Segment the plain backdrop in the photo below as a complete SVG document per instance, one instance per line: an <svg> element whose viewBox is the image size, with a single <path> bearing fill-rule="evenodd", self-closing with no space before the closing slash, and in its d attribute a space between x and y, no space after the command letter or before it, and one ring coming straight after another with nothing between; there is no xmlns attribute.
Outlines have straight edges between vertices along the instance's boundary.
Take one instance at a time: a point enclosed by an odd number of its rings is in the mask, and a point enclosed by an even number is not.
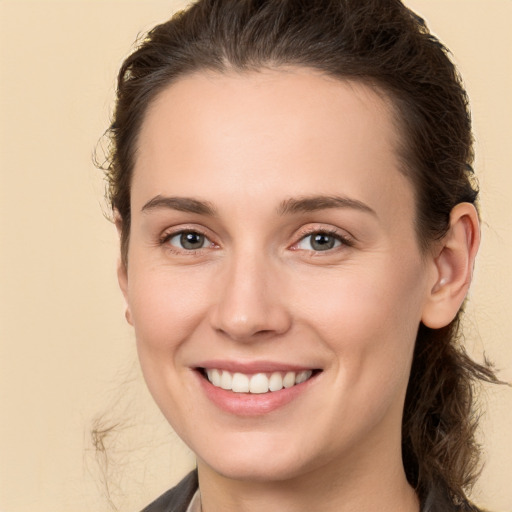
<svg viewBox="0 0 512 512"><path fill-rule="evenodd" d="M92 154L110 120L116 72L137 36L187 2L142 0L80 1L0 0L0 512L100 512L112 510L135 512L177 481L193 464L193 457L161 418L146 391L137 366L133 335L124 320L124 307L116 282L117 239L114 228L104 217L102 174L92 164ZM407 0L407 4L419 12L453 52L467 86L472 103L476 139L477 169L482 189L483 241L466 317L467 347L481 361L483 351L501 370L501 378L512 382L511 316L512 274L512 29L512 2L508 0ZM487 411L483 417L480 438L485 450L486 467L474 495L476 502L496 512L512 512L512 388L485 388L482 398ZM100 452L96 457L91 431L95 428L106 432L95 439Z"/></svg>

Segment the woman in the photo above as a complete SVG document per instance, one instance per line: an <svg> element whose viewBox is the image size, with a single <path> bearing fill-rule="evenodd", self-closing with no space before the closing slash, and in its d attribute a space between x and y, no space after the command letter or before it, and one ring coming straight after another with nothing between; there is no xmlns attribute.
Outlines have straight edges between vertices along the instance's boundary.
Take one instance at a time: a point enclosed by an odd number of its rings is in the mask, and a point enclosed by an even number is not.
<svg viewBox="0 0 512 512"><path fill-rule="evenodd" d="M479 241L477 190L472 178L472 134L466 94L444 47L430 34L422 21L396 0L203 0L151 31L119 71L117 106L110 132L113 143L108 177L110 198L121 240L119 282L127 302L127 320L134 326L142 369L151 393L171 425L197 456L197 469L178 486L147 507L145 511L284 511L476 511L465 495L476 475L478 451L474 439L472 387L476 380L497 381L490 370L471 361L458 343L459 314L468 289Z"/></svg>

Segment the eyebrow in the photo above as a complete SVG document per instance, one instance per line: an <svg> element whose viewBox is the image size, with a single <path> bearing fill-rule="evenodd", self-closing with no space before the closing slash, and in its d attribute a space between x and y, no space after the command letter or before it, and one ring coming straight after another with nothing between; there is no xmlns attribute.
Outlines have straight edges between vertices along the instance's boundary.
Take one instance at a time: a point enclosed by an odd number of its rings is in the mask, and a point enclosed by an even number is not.
<svg viewBox="0 0 512 512"><path fill-rule="evenodd" d="M143 212L147 212L159 209L169 209L191 213L210 216L216 216L216 211L212 204L206 201L203 201L187 197L174 197L158 195L153 198L144 204L141 210Z"/></svg>
<svg viewBox="0 0 512 512"><path fill-rule="evenodd" d="M277 211L279 215L283 216L288 214L312 212L325 209L344 208L348 208L357 210L377 216L376 212L366 204L358 200L340 196L334 196L319 195L287 199L281 202ZM213 216L217 214L215 207L209 202L187 197L179 197L158 195L153 198L144 204L141 210L143 212L160 209L169 209L202 215Z"/></svg>
<svg viewBox="0 0 512 512"><path fill-rule="evenodd" d="M376 212L370 207L361 201L341 196L321 195L296 198L292 198L282 201L278 209L278 214L281 215L312 212L325 209L344 208L348 208L357 210L377 216Z"/></svg>

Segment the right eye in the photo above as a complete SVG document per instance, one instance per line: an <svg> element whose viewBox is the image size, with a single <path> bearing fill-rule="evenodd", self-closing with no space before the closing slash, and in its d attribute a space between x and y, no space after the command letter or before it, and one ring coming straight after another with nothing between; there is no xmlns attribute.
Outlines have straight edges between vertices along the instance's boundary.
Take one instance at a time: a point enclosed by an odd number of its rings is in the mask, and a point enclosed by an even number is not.
<svg viewBox="0 0 512 512"><path fill-rule="evenodd" d="M341 246L343 243L340 236L336 234L329 233L318 231L302 238L296 246L298 249L315 251L320 252L324 252Z"/></svg>
<svg viewBox="0 0 512 512"><path fill-rule="evenodd" d="M170 235L166 238L165 242L174 247L181 249L181 250L192 251L212 246L212 242L204 235L196 231L183 231Z"/></svg>

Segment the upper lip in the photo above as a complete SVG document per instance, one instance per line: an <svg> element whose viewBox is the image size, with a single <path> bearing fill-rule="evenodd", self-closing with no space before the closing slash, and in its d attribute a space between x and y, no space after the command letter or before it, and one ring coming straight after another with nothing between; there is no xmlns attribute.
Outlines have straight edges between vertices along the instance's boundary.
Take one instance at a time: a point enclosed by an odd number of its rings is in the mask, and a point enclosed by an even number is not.
<svg viewBox="0 0 512 512"><path fill-rule="evenodd" d="M293 364L274 361L242 361L220 360L209 360L201 362L196 365L196 368L225 370L234 373L250 374L295 371L295 372L318 369L319 368L308 365Z"/></svg>

